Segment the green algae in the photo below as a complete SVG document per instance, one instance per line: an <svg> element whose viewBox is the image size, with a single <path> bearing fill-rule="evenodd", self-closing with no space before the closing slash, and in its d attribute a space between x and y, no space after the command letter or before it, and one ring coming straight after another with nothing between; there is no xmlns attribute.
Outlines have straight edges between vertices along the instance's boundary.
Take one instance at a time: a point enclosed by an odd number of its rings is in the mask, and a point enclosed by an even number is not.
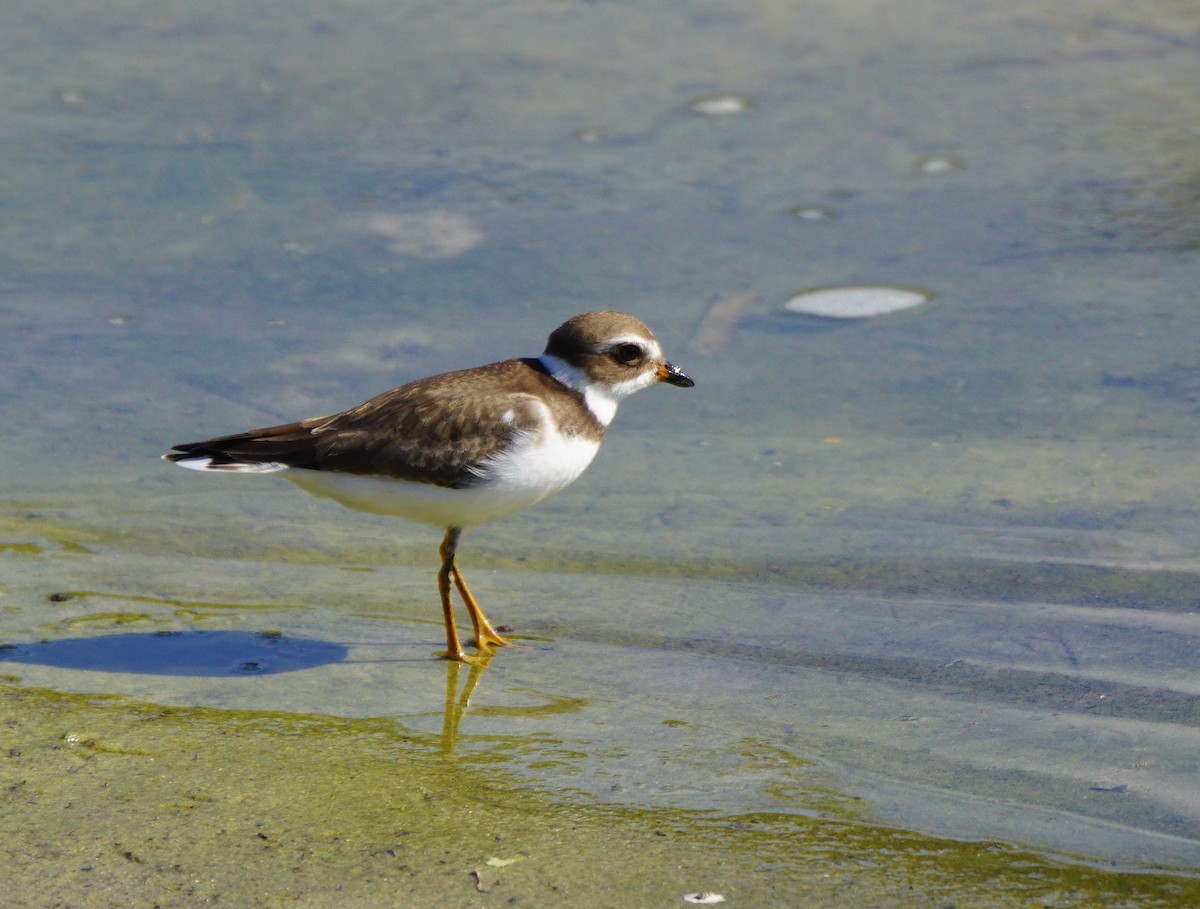
<svg viewBox="0 0 1200 909"><path fill-rule="evenodd" d="M34 534L39 538L35 541L8 542L0 543L0 551L11 551L34 554L57 550L74 554L94 554L93 546L101 541L105 535L103 530L94 530L85 528L71 516L60 511L48 514L41 511L31 503L8 501L0 511L0 537L16 537Z"/></svg>
<svg viewBox="0 0 1200 909"><path fill-rule="evenodd" d="M670 905L701 889L721 893L734 905L835 907L873 905L1184 907L1200 900L1200 881L1165 873L1131 873L1055 861L994 843L955 842L867 824L771 813L719 814L562 802L547 792L514 786L485 761L459 760L446 737L410 732L393 721L155 706L117 697L79 695L0 685L0 718L7 731L0 794L0 839L9 905L306 906ZM745 758L755 761L785 760L756 747Z"/></svg>
<svg viewBox="0 0 1200 909"><path fill-rule="evenodd" d="M669 793L677 760L697 775L743 773L765 798L752 805L964 835L1001 837L1065 852L1191 868L1189 861L1146 847L1095 847L1096 835L1064 839L1026 821L982 829L921 814L922 796L892 799L887 809L855 796L854 770L995 800L978 818L992 822L1012 802L1129 826L1130 841L1153 833L1193 840L1191 818L1157 794L1161 785L1187 787L1187 751L1169 732L1200 725L1200 698L1145 674L1088 679L1064 663L1023 664L981 663L967 634L973 610L1003 621L1005 603L1071 602L1087 611L1123 606L1138 615L1190 612L1186 572L1115 570L1099 566L894 557L797 558L758 565L744 555L711 561L623 556L552 547L525 559L500 558L482 546L471 566L513 565L513 575L492 579L492 591L528 601L499 613L521 623L521 649L501 656L491 695L470 708L475 721L554 720L523 752L509 739L485 744L538 786L564 796L594 797L647 751L663 762L640 782ZM310 571L345 555L360 567L388 559L382 550L349 547L359 528L334 511L329 526L344 525L326 549L313 545L294 548L276 565L283 544L260 532L247 535L245 553L215 559L211 553L229 534L221 523L206 524L189 538L202 555L160 559L139 551L117 532L111 538L41 502L36 513L56 516L54 536L99 541L100 559L63 552L40 559L40 573L9 595L8 634L23 642L32 634L57 639L117 630L239 629L267 610L286 633L326 640L436 640L439 623L426 571ZM26 670L26 683L83 691L115 690L161 702L400 716L423 725L432 713L426 698L380 696L379 691L428 681L404 673L372 675L359 660L390 660L400 652L389 648L356 652L328 678L308 673L276 688L240 688L234 679L200 685L188 677L122 678L117 664L97 678L61 677L43 667ZM843 648L836 641L791 634L772 615L785 609L815 632L832 622L857 635L857 620L841 619L823 601L851 608L859 594L868 602L862 620L873 629L875 604L902 612L943 596L954 626L942 625L929 648ZM1004 753L1015 767L998 768L975 757L975 734L952 720L956 709L990 713L1014 707L1050 718L1063 729L1049 760L1033 756L1040 743L1021 721L1005 727ZM832 761L848 777L816 793L810 779L771 769L780 759L752 756L738 763L704 742L706 722L715 725L720 742L734 729L799 755ZM646 680L659 695L653 708L668 711L599 744L588 724L611 715L614 689L626 718L645 689L626 691L608 673ZM1152 724L1161 740L1151 772L1138 763L1151 745L1098 749L1076 743L1076 719L1107 742L1104 719ZM655 679L655 662L681 670L698 661L710 669L690 686L705 696L692 704L688 691L664 691ZM687 742L657 746L651 724L691 731ZM608 651L602 661L584 669L573 645L585 641ZM1115 774L1136 783L1118 797L1095 795ZM840 700L848 682L880 709L862 711L855 699ZM824 732L830 703L856 717ZM787 691L799 678L804 690L756 705L760 690ZM630 598L619 613L606 615L610 588ZM997 633L1023 639L1039 630L1006 624ZM645 805L638 787L627 787L612 798ZM723 681L752 674L754 687L727 690ZM155 535L143 537L147 552L168 548ZM1165 637L1147 643L1167 663ZM443 738L458 741L457 723L445 723ZM637 653L655 654L647 667L634 669ZM536 662L539 651L563 656L552 664ZM43 592L49 589L70 592L63 603ZM906 717L914 721L906 731L892 728ZM560 607L579 601L585 614ZM580 674L600 684L575 685ZM684 807L705 807L701 796Z"/></svg>
<svg viewBox="0 0 1200 909"><path fill-rule="evenodd" d="M8 543L0 543L0 553L14 553L36 555L43 553L45 549L44 547L34 543L29 543L12 542Z"/></svg>
<svg viewBox="0 0 1200 909"><path fill-rule="evenodd" d="M94 625L117 627L122 627L127 625L148 624L154 625L163 624L163 620L158 617L143 613L125 612L98 612L73 617L40 626L44 630L68 630L81 627L90 627Z"/></svg>
<svg viewBox="0 0 1200 909"><path fill-rule="evenodd" d="M288 608L285 604L226 602L152 596L127 593L113 593L90 590L63 592L72 599L82 599L111 600L169 608L175 616L196 619L208 618L225 613L244 610L259 611ZM127 616L124 621L135 621L141 619L149 621L159 621L160 617L139 613L98 613L66 620L64 624L80 621L86 621L104 616Z"/></svg>

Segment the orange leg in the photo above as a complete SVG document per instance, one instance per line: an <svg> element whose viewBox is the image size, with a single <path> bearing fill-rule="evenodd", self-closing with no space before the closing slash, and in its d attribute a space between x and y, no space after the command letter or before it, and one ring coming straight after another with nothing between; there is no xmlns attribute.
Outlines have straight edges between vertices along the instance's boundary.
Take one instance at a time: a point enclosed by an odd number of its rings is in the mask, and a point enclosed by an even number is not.
<svg viewBox="0 0 1200 909"><path fill-rule="evenodd" d="M483 653L490 653L492 646L503 646L509 643L491 625L470 590L456 562L456 550L462 528L452 527L447 529L440 551L442 563L438 578L446 625L448 650L446 658L470 663L475 661L462 650L454 620L449 590L451 579L460 593L473 623L476 648Z"/></svg>
<svg viewBox="0 0 1200 909"><path fill-rule="evenodd" d="M504 646L510 643L493 628L472 594L457 564L452 563L451 574L456 586L466 605L474 626L476 646L480 651L491 652L491 645Z"/></svg>
<svg viewBox="0 0 1200 909"><path fill-rule="evenodd" d="M450 574L457 574L454 564L454 556L458 537L461 532L459 528L448 528L440 548L442 562L438 575L438 587L443 609L447 643L445 658L471 664L474 660L463 651L455 623L450 591Z"/></svg>

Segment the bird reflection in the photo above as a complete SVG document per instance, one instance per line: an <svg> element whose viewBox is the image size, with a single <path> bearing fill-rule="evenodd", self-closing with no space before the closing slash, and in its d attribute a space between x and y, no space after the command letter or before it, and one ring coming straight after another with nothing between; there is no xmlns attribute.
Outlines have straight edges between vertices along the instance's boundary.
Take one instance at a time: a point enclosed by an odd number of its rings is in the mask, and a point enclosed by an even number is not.
<svg viewBox="0 0 1200 909"><path fill-rule="evenodd" d="M469 707L472 720L485 722L503 717L509 728L514 720L544 719L555 715L576 713L586 708L590 702L586 699L548 693L522 687L508 687L507 695L523 701L532 699L533 703L491 704L472 708L470 702L476 692L490 661L490 654L470 664L447 661L443 722L439 750L443 757L453 757L460 740L460 727ZM466 672L465 682L461 676Z"/></svg>
<svg viewBox="0 0 1200 909"><path fill-rule="evenodd" d="M447 674L443 722L440 749L443 756L452 756L457 745L460 723L474 693L491 659L491 655L481 653L473 662L466 664L452 660L446 661ZM467 673L467 678L460 691L460 676L465 666Z"/></svg>

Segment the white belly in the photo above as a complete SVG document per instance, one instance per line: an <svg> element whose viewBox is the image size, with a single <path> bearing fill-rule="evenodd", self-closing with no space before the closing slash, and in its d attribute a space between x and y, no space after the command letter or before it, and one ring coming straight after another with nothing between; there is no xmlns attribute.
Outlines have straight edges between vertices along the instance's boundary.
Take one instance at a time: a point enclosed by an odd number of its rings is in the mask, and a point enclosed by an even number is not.
<svg viewBox="0 0 1200 909"><path fill-rule="evenodd" d="M328 471L288 468L282 475L310 493L321 497L330 498L351 509L401 517L411 521L443 527L473 527L515 513L559 491L580 476L597 453L598 443L551 433L542 444L526 442L486 463L479 471L481 480L477 485L456 489L384 477L344 474Z"/></svg>

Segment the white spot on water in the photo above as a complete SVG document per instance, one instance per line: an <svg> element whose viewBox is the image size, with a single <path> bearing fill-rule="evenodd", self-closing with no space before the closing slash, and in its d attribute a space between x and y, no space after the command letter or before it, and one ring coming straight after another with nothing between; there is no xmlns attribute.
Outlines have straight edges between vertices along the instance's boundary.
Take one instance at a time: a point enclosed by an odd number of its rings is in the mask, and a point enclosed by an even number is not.
<svg viewBox="0 0 1200 909"><path fill-rule="evenodd" d="M922 174L939 175L953 170L960 169L966 165L960 158L953 156L928 156L917 159L917 168Z"/></svg>
<svg viewBox="0 0 1200 909"><path fill-rule="evenodd" d="M76 106L84 104L87 99L86 93L82 87L78 86L72 86L59 90L58 94L58 98L61 103L68 106Z"/></svg>
<svg viewBox="0 0 1200 909"><path fill-rule="evenodd" d="M451 212L433 211L422 213L366 212L347 216L345 222L351 229L382 237L389 241L392 252L427 259L449 259L473 249L484 240L484 235L467 216Z"/></svg>
<svg viewBox="0 0 1200 909"><path fill-rule="evenodd" d="M811 221L816 221L825 220L832 216L832 210L824 206L804 204L795 206L789 210L789 213L802 220Z"/></svg>
<svg viewBox="0 0 1200 909"><path fill-rule="evenodd" d="M786 302L784 308L789 312L835 319L863 319L916 307L928 302L932 295L926 292L903 288L883 286L848 286L810 290L797 295Z"/></svg>
<svg viewBox="0 0 1200 909"><path fill-rule="evenodd" d="M732 93L720 93L700 96L691 100L688 104L688 108L694 112L708 116L725 116L743 113L754 105L753 99L746 96Z"/></svg>

